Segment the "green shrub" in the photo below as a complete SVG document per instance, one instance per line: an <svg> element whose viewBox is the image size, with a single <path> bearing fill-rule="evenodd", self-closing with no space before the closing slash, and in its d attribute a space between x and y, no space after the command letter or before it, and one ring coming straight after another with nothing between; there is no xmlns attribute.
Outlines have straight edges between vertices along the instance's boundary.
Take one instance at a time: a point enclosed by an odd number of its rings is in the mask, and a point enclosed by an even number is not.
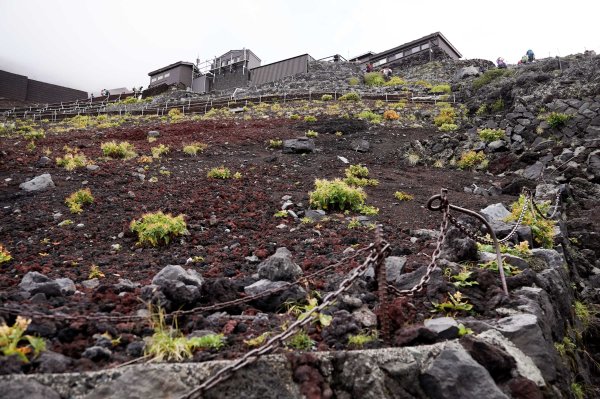
<svg viewBox="0 0 600 399"><path fill-rule="evenodd" d="M186 154L194 156L197 155L198 152L202 152L208 147L207 144L206 144L199 142L194 142L183 147L183 152Z"/></svg>
<svg viewBox="0 0 600 399"><path fill-rule="evenodd" d="M161 144L159 145L151 148L151 151L153 158L159 158L163 155L168 154L169 150L170 152L170 147L163 145L165 144Z"/></svg>
<svg viewBox="0 0 600 399"><path fill-rule="evenodd" d="M414 196L404 192L400 191L396 191L394 194L394 197L399 201L410 201L414 199Z"/></svg>
<svg viewBox="0 0 600 399"><path fill-rule="evenodd" d="M444 124L454 124L455 122L456 113L453 107L445 107L441 108L439 114L435 117L434 118L434 124L439 127L443 125Z"/></svg>
<svg viewBox="0 0 600 399"><path fill-rule="evenodd" d="M30 140L35 140L45 138L45 134L44 130L40 129L36 129L38 130L32 130L27 132L23 135L25 139Z"/></svg>
<svg viewBox="0 0 600 399"><path fill-rule="evenodd" d="M556 221L549 219L545 219L538 215L532 214L530 206L527 206L522 222L523 224L531 227L534 241L535 242L545 248L553 248L554 240L554 228L556 224ZM521 195L518 200L511 207L511 214L506 219L506 221L516 221L521 213L525 200L525 196ZM537 206L544 216L548 212L550 205L549 201L545 201L537 204Z"/></svg>
<svg viewBox="0 0 600 399"><path fill-rule="evenodd" d="M499 112L503 110L504 110L505 106L504 100L500 98L496 100L495 100L490 107L492 112Z"/></svg>
<svg viewBox="0 0 600 399"><path fill-rule="evenodd" d="M430 88L430 92L434 94L447 94L451 93L451 88L449 84L441 84L439 85L435 85Z"/></svg>
<svg viewBox="0 0 600 399"><path fill-rule="evenodd" d="M84 154L80 153L78 149L73 148L66 146L64 148L66 154L62 157L56 157L56 163L57 165L65 168L66 170L71 171L79 167L83 167L88 163L87 159Z"/></svg>
<svg viewBox="0 0 600 399"><path fill-rule="evenodd" d="M10 261L12 258L12 257L9 251L5 248L4 248L2 244L0 244L0 265L3 263Z"/></svg>
<svg viewBox="0 0 600 399"><path fill-rule="evenodd" d="M183 118L182 112L177 108L172 108L174 109L170 109L168 113L168 116L171 121L177 121Z"/></svg>
<svg viewBox="0 0 600 399"><path fill-rule="evenodd" d="M353 101L355 102L360 101L360 96L358 93L354 92L350 92L343 95L338 99L341 101Z"/></svg>
<svg viewBox="0 0 600 399"><path fill-rule="evenodd" d="M439 128L440 131L445 132L450 132L458 130L458 125L454 124L455 123L443 123Z"/></svg>
<svg viewBox="0 0 600 399"><path fill-rule="evenodd" d="M382 116L369 110L364 110L357 115L357 117L361 119L365 119L372 123L376 124L382 122Z"/></svg>
<svg viewBox="0 0 600 399"><path fill-rule="evenodd" d="M400 86L405 84L406 82L401 78L397 76L392 76L386 83L385 81L385 86Z"/></svg>
<svg viewBox="0 0 600 399"><path fill-rule="evenodd" d="M498 140L502 140L506 138L505 133L503 129L497 129L485 128L478 131L479 137L484 141L489 143Z"/></svg>
<svg viewBox="0 0 600 399"><path fill-rule="evenodd" d="M292 114L290 117L291 120L299 120L300 118L300 116L296 114Z"/></svg>
<svg viewBox="0 0 600 399"><path fill-rule="evenodd" d="M274 140L269 140L269 148L278 148L282 147L283 143L283 141L278 139L272 139Z"/></svg>
<svg viewBox="0 0 600 399"><path fill-rule="evenodd" d="M28 328L32 320L17 316L13 326L9 327L4 320L0 326L0 353L4 356L17 356L22 362L27 363L30 361L26 354L33 353L33 357L37 357L40 353L46 349L45 341L41 338L30 335L23 335Z"/></svg>
<svg viewBox="0 0 600 399"><path fill-rule="evenodd" d="M219 166L221 167L217 167L210 169L206 176L209 178L223 179L227 179L231 178L231 173L230 169L223 166Z"/></svg>
<svg viewBox="0 0 600 399"><path fill-rule="evenodd" d="M487 104L483 104L476 110L475 115L478 116L482 116L488 113L488 108Z"/></svg>
<svg viewBox="0 0 600 399"><path fill-rule="evenodd" d="M324 94L321 98L322 101L329 101L333 100L333 96L328 94Z"/></svg>
<svg viewBox="0 0 600 399"><path fill-rule="evenodd" d="M345 170L346 178L342 181L351 186L357 187L370 186L377 186L379 182L375 179L368 179L369 172L367 167L359 165L352 165Z"/></svg>
<svg viewBox="0 0 600 399"><path fill-rule="evenodd" d="M476 152L472 150L470 150L463 153L457 163L457 166L461 169L469 169L482 168L482 165L485 165L487 159L483 151Z"/></svg>
<svg viewBox="0 0 600 399"><path fill-rule="evenodd" d="M366 344L378 340L378 334L376 330L369 333L362 333L354 335L348 335L348 344L351 346L361 348Z"/></svg>
<svg viewBox="0 0 600 399"><path fill-rule="evenodd" d="M290 337L286 345L293 348L297 350L305 350L303 351L309 350L315 345L315 341L312 340L304 330L300 330L300 331Z"/></svg>
<svg viewBox="0 0 600 399"><path fill-rule="evenodd" d="M125 141L117 144L116 140L100 144L103 155L111 158L122 159L129 159L133 158L137 156L135 149L133 145Z"/></svg>
<svg viewBox="0 0 600 399"><path fill-rule="evenodd" d="M385 80L383 76L380 72L369 72L364 75L364 81L367 86L382 86L385 84Z"/></svg>
<svg viewBox="0 0 600 399"><path fill-rule="evenodd" d="M317 119L316 117L311 115L308 115L304 117L304 122L313 123L317 121Z"/></svg>
<svg viewBox="0 0 600 399"><path fill-rule="evenodd" d="M130 224L130 230L138 234L138 242L140 245L149 244L152 246L157 246L163 244L168 245L173 238L179 236L188 234L186 223L183 214L175 217L169 214L165 214L161 211L153 213L146 213L138 220L133 220Z"/></svg>
<svg viewBox="0 0 600 399"><path fill-rule="evenodd" d="M306 133L306 137L313 138L319 137L318 136L318 132L312 130L308 130Z"/></svg>
<svg viewBox="0 0 600 399"><path fill-rule="evenodd" d="M82 212L82 206L85 204L89 204L93 203L94 199L89 188L85 188L87 189L82 189L75 192L65 199L65 202L70 209L71 213L78 214Z"/></svg>
<svg viewBox="0 0 600 399"><path fill-rule="evenodd" d="M558 128L566 124L566 122L570 120L572 116L567 114L555 112L552 112L547 116L546 121L552 129L553 128Z"/></svg>
<svg viewBox="0 0 600 399"><path fill-rule="evenodd" d="M336 179L332 181L323 179L316 179L315 184L315 190L309 193L309 201L311 206L319 209L330 210L350 210L359 211L364 204L366 195L361 187L351 187L340 179Z"/></svg>
<svg viewBox="0 0 600 399"><path fill-rule="evenodd" d="M511 73L504 69L490 69L485 71L482 75L473 80L473 89L477 90L486 85L499 78L503 76L507 76Z"/></svg>
<svg viewBox="0 0 600 399"><path fill-rule="evenodd" d="M348 79L348 84L351 86L355 86L359 84L360 82L359 78L355 77L352 77Z"/></svg>

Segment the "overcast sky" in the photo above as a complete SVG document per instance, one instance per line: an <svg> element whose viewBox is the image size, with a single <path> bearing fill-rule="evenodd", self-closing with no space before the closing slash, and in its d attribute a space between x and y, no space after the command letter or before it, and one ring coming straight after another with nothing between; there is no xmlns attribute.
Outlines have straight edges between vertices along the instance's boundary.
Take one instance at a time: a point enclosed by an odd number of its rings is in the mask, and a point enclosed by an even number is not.
<svg viewBox="0 0 600 399"><path fill-rule="evenodd" d="M26 75L30 78L91 92L106 88L148 86L148 72L181 60L194 62L197 56L202 61L221 55L231 49L250 48L265 64L305 53L318 59L337 53L349 57L371 50L379 52L440 30L465 58L482 58L495 61L500 55L513 64L531 47L538 58L579 53L587 49L600 53L599 4L593 0L549 1L531 2L522 0L482 1L445 0L439 1L301 0L192 1L178 0L0 0L0 70Z"/></svg>

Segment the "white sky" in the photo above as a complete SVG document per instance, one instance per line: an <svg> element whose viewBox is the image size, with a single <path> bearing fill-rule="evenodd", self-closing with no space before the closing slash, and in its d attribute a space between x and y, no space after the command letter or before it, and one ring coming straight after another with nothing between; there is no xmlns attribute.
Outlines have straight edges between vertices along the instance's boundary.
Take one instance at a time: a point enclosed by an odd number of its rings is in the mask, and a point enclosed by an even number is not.
<svg viewBox="0 0 600 399"><path fill-rule="evenodd" d="M599 3L594 0L548 1L505 0L493 1L437 0L422 1L324 0L245 0L196 1L178 0L0 0L0 70L26 75L30 78L92 92L105 88L148 86L148 72L181 60L194 62L198 55L202 62L233 49L250 48L265 64L305 53L318 59L338 53L347 58L370 50L380 52L440 30L462 54L464 59L482 58L494 61L500 55L509 63L515 63L531 47L538 58L579 53L587 49L600 53Z"/></svg>

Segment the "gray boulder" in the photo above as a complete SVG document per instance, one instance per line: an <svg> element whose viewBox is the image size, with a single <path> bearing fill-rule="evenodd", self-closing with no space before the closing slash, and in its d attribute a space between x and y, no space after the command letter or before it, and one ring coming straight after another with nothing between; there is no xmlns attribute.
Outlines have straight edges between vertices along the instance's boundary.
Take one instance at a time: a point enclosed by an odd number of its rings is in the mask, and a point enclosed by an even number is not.
<svg viewBox="0 0 600 399"><path fill-rule="evenodd" d="M356 139L358 140L353 140L350 144L351 149L358 152L368 152L370 149L370 144L367 140L361 139Z"/></svg>
<svg viewBox="0 0 600 399"><path fill-rule="evenodd" d="M469 77L479 76L481 73L479 69L475 66L469 66L463 68L457 72L456 77L459 80Z"/></svg>
<svg viewBox="0 0 600 399"><path fill-rule="evenodd" d="M499 331L524 353L529 356L540 370L546 381L550 382L556 379L556 374L555 359L551 348L548 343L544 338L542 331L538 323L538 318L532 314L520 314L504 318L497 321L495 327Z"/></svg>
<svg viewBox="0 0 600 399"><path fill-rule="evenodd" d="M20 188L25 191L29 192L33 192L45 190L50 188L54 188L55 186L54 182L53 182L50 174L43 174L38 176L26 182L20 184Z"/></svg>
<svg viewBox="0 0 600 399"><path fill-rule="evenodd" d="M277 252L258 265L258 274L261 279L267 279L273 281L294 281L302 275L302 269L291 260L291 253L287 248L282 247L275 250Z"/></svg>
<svg viewBox="0 0 600 399"><path fill-rule="evenodd" d="M85 399L118 399L122 398L139 399L146 399L157 398L167 393L169 397L173 398L178 397L189 391L191 388L183 384L181 380L171 373L166 373L158 369L150 369L137 371L129 370L125 371L121 376L114 380L95 388L92 392L85 396Z"/></svg>
<svg viewBox="0 0 600 399"><path fill-rule="evenodd" d="M265 311L276 311L281 309L286 302L297 302L305 300L307 292L303 288L297 285L293 285L290 287L271 294L265 294L265 296L254 301L254 306ZM267 291L280 288L286 285L286 282L282 281L271 281L266 279L262 279L244 288L244 292L248 295L257 295Z"/></svg>
<svg viewBox="0 0 600 399"><path fill-rule="evenodd" d="M386 280L389 282L395 282L399 281L404 266L407 260L406 256L390 256L385 259L386 275ZM375 279L375 274L374 269L371 265L367 270L365 276Z"/></svg>
<svg viewBox="0 0 600 399"><path fill-rule="evenodd" d="M506 395L498 388L487 370L478 363L458 344L453 343L446 346L442 352L428 364L424 368L420 377L420 385L429 398L444 399L454 399L458 398L465 399L509 399Z"/></svg>
<svg viewBox="0 0 600 399"><path fill-rule="evenodd" d="M76 289L73 281L67 278L52 280L48 277L38 272L28 272L23 278L19 286L24 291L32 295L40 293L44 294L47 297L51 297L71 295L75 293Z"/></svg>
<svg viewBox="0 0 600 399"><path fill-rule="evenodd" d="M440 339L453 339L458 337L459 329L458 324L454 318L450 317L438 317L440 318L428 319L424 320L424 326L428 329L436 333Z"/></svg>
<svg viewBox="0 0 600 399"><path fill-rule="evenodd" d="M204 280L201 275L192 269L186 270L182 267L178 265L167 265L152 279L152 284L159 287L159 289L164 295L168 299L176 306L194 303L201 298L201 290Z"/></svg>
<svg viewBox="0 0 600 399"><path fill-rule="evenodd" d="M507 149L507 143L503 140L496 140L491 142L487 145L487 149L493 152L494 152Z"/></svg>
<svg viewBox="0 0 600 399"><path fill-rule="evenodd" d="M523 170L522 175L525 178L532 180L537 180L541 175L544 169L544 164L540 162L537 162L527 167Z"/></svg>
<svg viewBox="0 0 600 399"><path fill-rule="evenodd" d="M314 140L306 137L303 137L295 139L284 140L283 144L282 153L293 153L297 154L314 152L315 148Z"/></svg>
<svg viewBox="0 0 600 399"><path fill-rule="evenodd" d="M511 214L502 203L495 203L497 204L492 204L488 206L480 211L488 221L493 220L502 221Z"/></svg>
<svg viewBox="0 0 600 399"><path fill-rule="evenodd" d="M596 150L592 152L588 156L587 160L587 164L588 172L594 175L595 176L599 176L600 174L600 150Z"/></svg>

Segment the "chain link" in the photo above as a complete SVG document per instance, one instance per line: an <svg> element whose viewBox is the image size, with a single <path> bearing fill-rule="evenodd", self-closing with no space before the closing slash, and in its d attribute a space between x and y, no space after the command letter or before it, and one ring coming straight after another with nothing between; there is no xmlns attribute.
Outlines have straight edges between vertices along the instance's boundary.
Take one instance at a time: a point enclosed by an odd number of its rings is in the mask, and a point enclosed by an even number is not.
<svg viewBox="0 0 600 399"><path fill-rule="evenodd" d="M449 220L449 204L444 194L441 201L442 222L440 226L440 232L436 247L431 257L431 260L427 267L427 270L425 274L415 286L408 290L401 290L391 284L387 285L388 289L398 296L412 296L416 293L421 291L424 287L431 279L431 275L437 266L437 259L441 253L441 249L446 237Z"/></svg>
<svg viewBox="0 0 600 399"><path fill-rule="evenodd" d="M531 201L536 212L536 213L544 219L548 220L553 219L558 210L561 194L560 188L557 188L557 193L555 199L553 208L554 208L553 212L549 215L544 215L542 211L539 208L533 197L531 197Z"/></svg>
<svg viewBox="0 0 600 399"><path fill-rule="evenodd" d="M224 367L193 390L180 397L179 399L191 399L201 397L202 393L206 391L231 377L234 372L256 361L260 356L268 353L278 347L287 339L297 332L304 326L318 318L318 313L331 305L336 298L347 290L354 282L359 277L365 274L369 266L375 267L376 264L384 259L390 247L389 243L383 243L380 249L373 248L368 258L360 265L353 270L346 279L341 282L337 290L328 294L323 300L320 305L310 310L304 318L297 320L289 326L287 330L271 338L263 345L248 352L236 361Z"/></svg>

